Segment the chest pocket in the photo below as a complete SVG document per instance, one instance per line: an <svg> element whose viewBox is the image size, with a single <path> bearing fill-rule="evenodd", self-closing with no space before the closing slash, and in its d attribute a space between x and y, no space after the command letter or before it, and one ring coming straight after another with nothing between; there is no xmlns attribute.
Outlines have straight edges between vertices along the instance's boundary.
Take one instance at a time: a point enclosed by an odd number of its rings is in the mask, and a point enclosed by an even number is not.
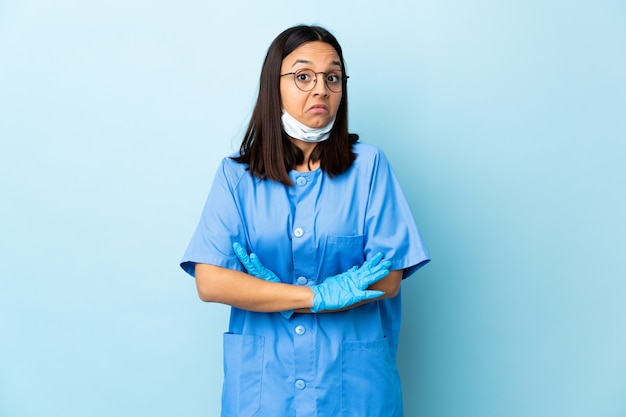
<svg viewBox="0 0 626 417"><path fill-rule="evenodd" d="M320 265L320 270L319 277L322 279L344 272L354 266L361 266L364 261L364 235L347 236L329 235L326 239Z"/></svg>

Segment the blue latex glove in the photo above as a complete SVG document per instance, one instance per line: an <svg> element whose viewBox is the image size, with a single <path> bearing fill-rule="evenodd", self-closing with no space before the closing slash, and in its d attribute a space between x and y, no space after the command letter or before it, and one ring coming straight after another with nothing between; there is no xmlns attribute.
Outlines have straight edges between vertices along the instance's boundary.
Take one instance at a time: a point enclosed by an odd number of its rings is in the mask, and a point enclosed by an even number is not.
<svg viewBox="0 0 626 417"><path fill-rule="evenodd" d="M248 254L241 244L236 242L232 244L235 253L246 270L249 274L267 281L276 282L281 282L281 280L270 270L263 266L255 253Z"/></svg>
<svg viewBox="0 0 626 417"><path fill-rule="evenodd" d="M312 312L318 312L326 310L336 310L347 307L362 301L379 297L385 294L383 291L367 290L369 286L387 276L391 265L390 261L382 261L382 253L378 253L371 259L365 262L361 267L357 268L356 266L341 274L327 278L323 283L316 285L310 287L314 292Z"/></svg>
<svg viewBox="0 0 626 417"><path fill-rule="evenodd" d="M267 281L280 283L282 281L271 271L263 266L255 253L248 254L241 244L236 241L233 245L234 252L248 273L256 277ZM289 319L293 315L293 310L281 311L281 314L285 319Z"/></svg>

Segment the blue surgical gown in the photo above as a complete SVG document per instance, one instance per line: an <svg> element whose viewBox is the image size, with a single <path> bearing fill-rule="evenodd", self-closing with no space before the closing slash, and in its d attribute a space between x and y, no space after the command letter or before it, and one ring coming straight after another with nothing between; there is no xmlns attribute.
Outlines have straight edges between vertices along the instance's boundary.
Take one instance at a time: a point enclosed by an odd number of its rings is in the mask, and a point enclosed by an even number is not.
<svg viewBox="0 0 626 417"><path fill-rule="evenodd" d="M358 142L353 148L358 157L346 172L331 178L320 169L310 172L290 171L293 187L251 176L245 165L226 157L218 169L199 223L181 263L184 270L193 276L195 263L204 263L237 270L244 270L232 250L232 242L240 242L284 282L296 285L313 285L363 262L380 251L392 263L391 270L403 270L404 279L430 260L404 195L386 157L378 148ZM396 357L401 314L401 299L399 295L393 298L376 301L344 312L312 314L295 314L288 320L278 313L261 313L232 308L228 333L224 334L224 381L222 399L222 417L306 417L371 416L402 417L402 399Z"/></svg>

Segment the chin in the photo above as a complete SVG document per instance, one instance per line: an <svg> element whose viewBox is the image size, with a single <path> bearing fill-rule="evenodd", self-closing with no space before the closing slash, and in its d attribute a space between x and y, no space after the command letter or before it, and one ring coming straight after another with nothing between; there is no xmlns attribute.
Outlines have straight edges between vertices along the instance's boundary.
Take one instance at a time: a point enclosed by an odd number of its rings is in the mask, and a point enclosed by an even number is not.
<svg viewBox="0 0 626 417"><path fill-rule="evenodd" d="M304 124L312 128L321 128L327 126L332 120L332 118L327 118L327 117L323 119L317 118L316 118Z"/></svg>

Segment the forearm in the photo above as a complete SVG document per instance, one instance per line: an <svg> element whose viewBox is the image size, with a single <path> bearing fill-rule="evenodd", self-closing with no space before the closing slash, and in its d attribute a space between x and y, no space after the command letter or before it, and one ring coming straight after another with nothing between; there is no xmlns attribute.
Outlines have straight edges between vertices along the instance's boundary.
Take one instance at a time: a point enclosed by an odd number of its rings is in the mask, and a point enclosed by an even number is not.
<svg viewBox="0 0 626 417"><path fill-rule="evenodd" d="M403 270L394 270L389 272L387 276L379 281L371 285L368 289L382 291L386 294L378 298L370 301L374 301L382 299L395 297L399 292L403 274Z"/></svg>
<svg viewBox="0 0 626 417"><path fill-rule="evenodd" d="M242 309L259 312L273 312L302 309L307 310L313 306L313 291L308 287L279 283L269 282L238 271L205 264L196 264L195 271L197 288L200 299L207 302L213 302L225 304Z"/></svg>

